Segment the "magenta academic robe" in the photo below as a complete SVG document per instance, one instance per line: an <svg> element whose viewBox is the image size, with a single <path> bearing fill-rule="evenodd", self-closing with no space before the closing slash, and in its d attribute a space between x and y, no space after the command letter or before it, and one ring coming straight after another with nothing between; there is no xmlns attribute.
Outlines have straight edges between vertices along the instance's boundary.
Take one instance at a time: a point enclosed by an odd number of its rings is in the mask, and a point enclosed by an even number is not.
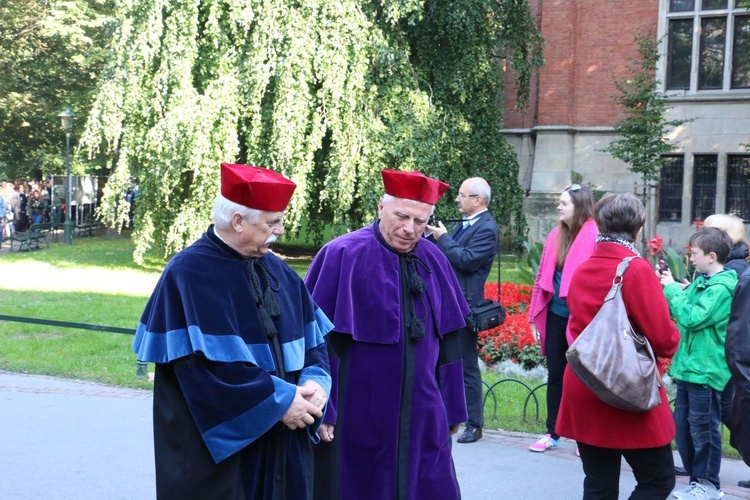
<svg viewBox="0 0 750 500"><path fill-rule="evenodd" d="M456 336L450 333L464 326L469 310L451 267L442 252L431 242L422 240L408 257L397 253L383 241L377 223L338 238L322 248L311 265L305 280L315 301L334 323L336 329L327 336L333 381L330 401L324 421L335 426L333 442L317 445L315 452L315 499L459 499L459 490L453 469L449 426L466 421L462 368L459 350L444 348ZM427 290L412 301L406 300L407 284L405 279L407 266L417 271ZM410 339L407 327L415 317L424 323L425 336L417 341Z"/></svg>

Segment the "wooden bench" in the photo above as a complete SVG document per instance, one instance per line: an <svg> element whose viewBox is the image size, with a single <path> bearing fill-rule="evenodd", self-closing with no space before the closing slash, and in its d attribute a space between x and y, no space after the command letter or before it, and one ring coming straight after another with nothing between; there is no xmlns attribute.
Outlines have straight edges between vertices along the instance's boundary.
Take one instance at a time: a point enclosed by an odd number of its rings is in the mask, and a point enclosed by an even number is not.
<svg viewBox="0 0 750 500"><path fill-rule="evenodd" d="M100 228L100 224L93 220L89 220L75 225L75 229L77 237L86 236L93 236L95 231Z"/></svg>
<svg viewBox="0 0 750 500"><path fill-rule="evenodd" d="M24 247L29 251L33 249L40 249L40 243L44 243L48 248L49 244L46 239L47 235L52 231L52 227L51 223L41 223L37 224L32 224L27 232L13 232L9 240L9 251L14 251L14 243L18 243L18 246L15 250L20 252Z"/></svg>

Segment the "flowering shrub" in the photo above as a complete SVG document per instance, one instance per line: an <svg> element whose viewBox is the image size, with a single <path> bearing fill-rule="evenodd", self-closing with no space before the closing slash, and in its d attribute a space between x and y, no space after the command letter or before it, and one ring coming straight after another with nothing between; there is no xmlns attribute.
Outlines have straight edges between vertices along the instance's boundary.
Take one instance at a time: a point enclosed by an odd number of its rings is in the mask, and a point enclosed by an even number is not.
<svg viewBox="0 0 750 500"><path fill-rule="evenodd" d="M664 260L676 281L681 281L685 278L689 279L694 273L694 269L689 259L690 249L689 245L685 247L686 251L685 255L680 255L672 248L668 247L664 248L664 242L662 237L657 234L646 243L647 254L652 264L655 266ZM702 221L697 220L692 223L700 230L703 224Z"/></svg>
<svg viewBox="0 0 750 500"><path fill-rule="evenodd" d="M532 286L509 283L502 283L500 301L506 310L506 319L504 323L496 328L480 332L478 340L480 348L479 352L486 364L494 364L507 360L511 361L520 365L525 369L530 369L542 364L544 360L540 353L540 347L536 342L532 334L526 311L530 303ZM492 298L497 298L497 283L486 283L485 288L485 297Z"/></svg>
<svg viewBox="0 0 750 500"><path fill-rule="evenodd" d="M657 258L661 258L663 251L663 239L660 235L656 235L648 241L647 246L647 250L649 255Z"/></svg>
<svg viewBox="0 0 750 500"><path fill-rule="evenodd" d="M516 314L524 312L528 307L530 303L532 287L513 283L503 283L501 289L500 301L508 314ZM485 284L484 295L487 298L497 299L498 284L489 282Z"/></svg>

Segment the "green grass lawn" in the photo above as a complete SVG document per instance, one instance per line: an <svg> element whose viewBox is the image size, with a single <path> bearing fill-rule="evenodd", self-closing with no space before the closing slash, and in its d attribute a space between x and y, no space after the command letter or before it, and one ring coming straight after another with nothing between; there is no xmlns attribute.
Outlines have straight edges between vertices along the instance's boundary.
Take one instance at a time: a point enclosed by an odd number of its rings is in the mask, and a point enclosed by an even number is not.
<svg viewBox="0 0 750 500"><path fill-rule="evenodd" d="M485 416L485 427L490 428L542 434L545 427L546 413L546 386L540 387L546 380L503 375L487 370L483 375L483 380L491 389L485 388L486 394L484 410Z"/></svg>
<svg viewBox="0 0 750 500"><path fill-rule="evenodd" d="M133 242L127 237L76 238L71 246L56 242L41 251L0 253L0 314L21 317L109 326L135 330L140 315L165 263L151 257L142 268L132 262ZM135 377L136 357L130 350L133 335L5 321L0 321L0 368L12 371L60 376L131 387L149 387L149 382Z"/></svg>

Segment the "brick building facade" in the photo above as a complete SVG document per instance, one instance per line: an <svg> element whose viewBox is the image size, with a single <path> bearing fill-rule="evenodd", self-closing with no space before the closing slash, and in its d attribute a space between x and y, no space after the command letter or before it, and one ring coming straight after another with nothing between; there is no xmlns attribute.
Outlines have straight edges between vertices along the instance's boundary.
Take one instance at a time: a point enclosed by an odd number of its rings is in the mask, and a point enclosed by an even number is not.
<svg viewBox="0 0 750 500"><path fill-rule="evenodd" d="M750 143L750 14L735 0L635 0L628 2L604 2L592 0L530 0L545 42L545 65L532 83L531 106L524 111L516 112L512 78L507 79L504 136L515 146L520 163L519 181L527 193L525 207L532 241L541 241L556 222L555 208L560 191L569 185L573 171L582 175L584 181L602 191L632 192L641 181L640 176L631 173L624 163L601 151L616 137L612 127L624 116L613 99L618 93L613 81L625 79L630 63L637 55L636 32L659 38L661 55L657 76L671 107L668 118L695 118L671 133L667 139L678 147L662 174L662 181L648 203L651 221L647 230L660 235L680 249L694 229L691 222L716 212L735 213L750 221L750 156L741 144Z"/></svg>

